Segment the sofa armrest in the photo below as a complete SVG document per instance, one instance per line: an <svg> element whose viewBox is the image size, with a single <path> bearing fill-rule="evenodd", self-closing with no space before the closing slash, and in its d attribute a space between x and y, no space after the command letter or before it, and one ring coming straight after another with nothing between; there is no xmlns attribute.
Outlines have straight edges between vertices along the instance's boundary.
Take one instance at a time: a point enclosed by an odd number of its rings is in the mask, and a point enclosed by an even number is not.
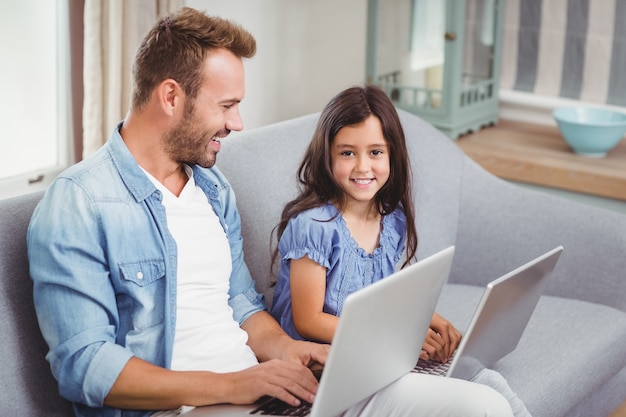
<svg viewBox="0 0 626 417"><path fill-rule="evenodd" d="M626 216L619 213L574 202L507 182L488 173L468 158L465 163L458 227L457 244L457 258L450 279L455 282L482 285L545 252L559 245L564 245L564 250L547 290L547 294L604 304L626 311Z"/></svg>

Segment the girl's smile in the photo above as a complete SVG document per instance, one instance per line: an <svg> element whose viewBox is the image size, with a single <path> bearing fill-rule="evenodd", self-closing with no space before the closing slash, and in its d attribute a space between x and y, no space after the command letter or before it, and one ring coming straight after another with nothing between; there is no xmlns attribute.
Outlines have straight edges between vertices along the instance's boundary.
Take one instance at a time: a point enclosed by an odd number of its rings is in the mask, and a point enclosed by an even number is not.
<svg viewBox="0 0 626 417"><path fill-rule="evenodd" d="M359 188L365 189L371 184L374 182L374 179L370 179L372 178L368 179L352 179L352 182Z"/></svg>

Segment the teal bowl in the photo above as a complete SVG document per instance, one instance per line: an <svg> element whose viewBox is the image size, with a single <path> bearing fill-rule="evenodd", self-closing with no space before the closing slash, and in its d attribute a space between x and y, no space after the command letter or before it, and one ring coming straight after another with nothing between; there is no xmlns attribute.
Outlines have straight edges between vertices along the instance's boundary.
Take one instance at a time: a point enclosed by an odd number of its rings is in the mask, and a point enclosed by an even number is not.
<svg viewBox="0 0 626 417"><path fill-rule="evenodd" d="M562 107L554 110L553 116L565 140L576 154L591 157L603 157L621 141L626 131L626 114L620 112L602 108L584 107Z"/></svg>

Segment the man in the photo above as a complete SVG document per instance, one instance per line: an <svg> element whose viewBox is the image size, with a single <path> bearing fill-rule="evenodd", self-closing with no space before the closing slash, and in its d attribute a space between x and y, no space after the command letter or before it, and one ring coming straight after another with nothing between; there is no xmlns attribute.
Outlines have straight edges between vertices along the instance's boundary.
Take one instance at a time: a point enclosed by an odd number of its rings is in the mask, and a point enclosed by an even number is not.
<svg viewBox="0 0 626 417"><path fill-rule="evenodd" d="M181 407L221 403L250 403L267 394L292 404L313 400L318 385L308 366L326 361L327 345L295 341L287 336L266 310L243 259L240 222L230 184L214 165L221 141L230 131L244 128L237 108L244 95L243 59L255 55L255 39L236 24L187 8L160 20L146 36L138 51L133 68L134 88L130 112L99 151L57 177L34 213L28 233L29 260L34 286L34 298L41 330L49 346L48 359L62 395L73 402L77 416L120 416L120 410L139 410L125 415L162 415L180 414ZM351 411L355 414L369 408L374 413L380 402L403 403L404 393L378 394Z"/></svg>

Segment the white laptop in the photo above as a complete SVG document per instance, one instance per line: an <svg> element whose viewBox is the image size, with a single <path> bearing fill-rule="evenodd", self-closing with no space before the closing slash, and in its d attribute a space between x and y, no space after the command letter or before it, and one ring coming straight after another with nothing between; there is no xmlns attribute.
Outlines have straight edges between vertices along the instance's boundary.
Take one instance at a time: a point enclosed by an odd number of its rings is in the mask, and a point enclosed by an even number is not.
<svg viewBox="0 0 626 417"><path fill-rule="evenodd" d="M349 296L346 300L321 378L315 400L307 414L313 417L327 417L336 415L413 370L418 358L443 285L448 275L454 252L453 246L407 267ZM258 404L243 406L229 404L199 407L187 413L186 417L230 416L247 416L259 408ZM258 410L258 414L268 415Z"/></svg>
<svg viewBox="0 0 626 417"><path fill-rule="evenodd" d="M563 246L559 246L520 267L489 283L456 352L452 360L444 364L432 360L428 361L419 360L413 372L432 374L470 380L485 368L491 368L494 363L515 349L522 335L555 266L563 250Z"/></svg>

